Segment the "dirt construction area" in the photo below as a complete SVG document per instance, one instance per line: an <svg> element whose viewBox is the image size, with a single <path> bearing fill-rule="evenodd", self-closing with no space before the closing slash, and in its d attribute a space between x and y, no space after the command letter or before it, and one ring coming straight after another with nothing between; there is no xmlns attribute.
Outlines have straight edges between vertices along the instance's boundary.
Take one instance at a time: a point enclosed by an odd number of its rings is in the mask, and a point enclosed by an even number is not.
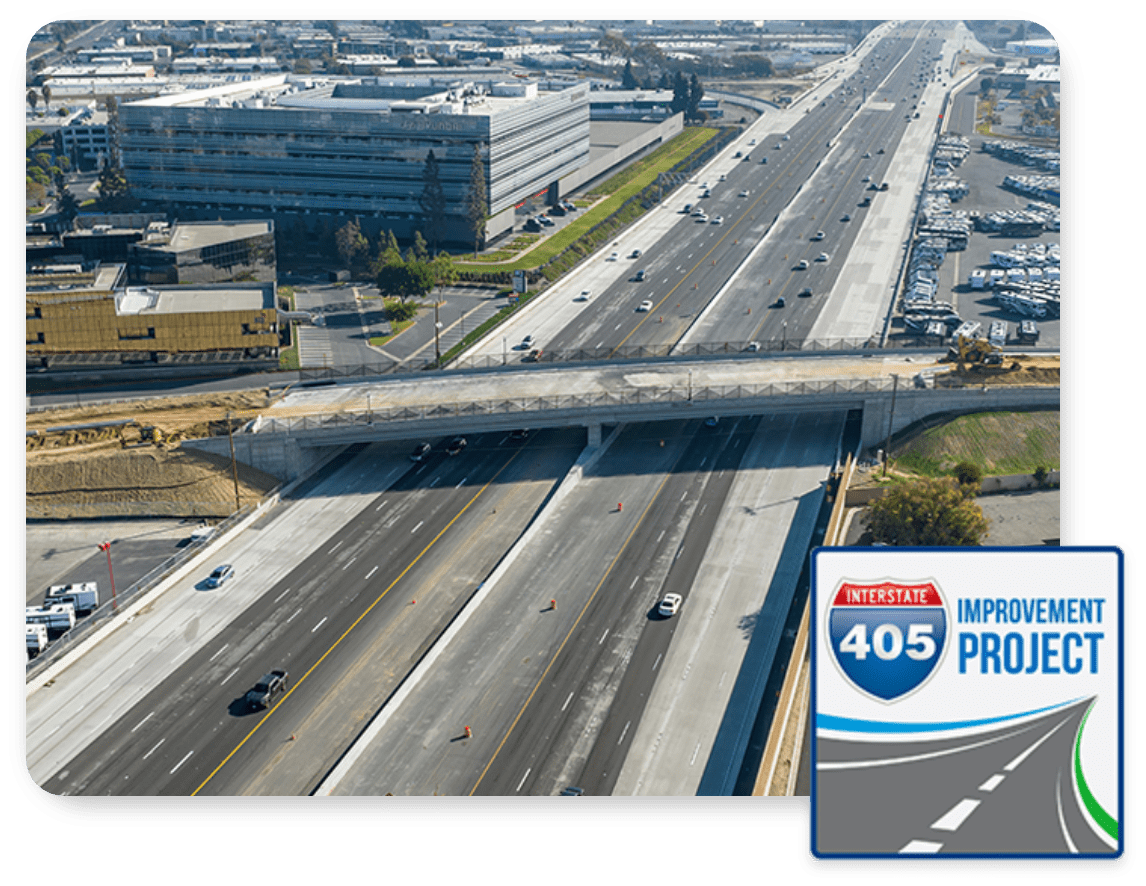
<svg viewBox="0 0 1146 886"><path fill-rule="evenodd" d="M269 393L256 391L205 397L156 399L28 413L26 417L26 519L66 519L119 516L222 517L236 510L236 482L229 459L181 449L180 440L227 434L228 420L235 431L272 403ZM239 505L255 502L279 483L275 477L240 463L236 465Z"/></svg>

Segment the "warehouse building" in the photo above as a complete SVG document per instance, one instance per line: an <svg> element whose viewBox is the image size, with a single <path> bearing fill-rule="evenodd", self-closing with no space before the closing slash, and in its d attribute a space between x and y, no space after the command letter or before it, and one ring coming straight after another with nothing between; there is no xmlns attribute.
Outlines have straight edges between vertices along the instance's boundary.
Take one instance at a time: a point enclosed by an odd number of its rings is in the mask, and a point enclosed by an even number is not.
<svg viewBox="0 0 1146 886"><path fill-rule="evenodd" d="M126 287L124 265L73 266L63 265L32 270L26 277L26 361L28 370L151 365L173 363L277 363L279 345L275 283L232 283L195 287Z"/></svg>
<svg viewBox="0 0 1146 886"><path fill-rule="evenodd" d="M549 190L556 192L558 180L589 162L589 89L585 83L546 93L532 83L458 81L451 86L427 77L385 82L380 78L340 81L304 88L283 75L123 104L120 112L122 157L127 178L146 209L165 208L182 219L306 215L355 216L368 234L387 228L403 239L424 227L420 201L426 157L434 151L446 204L441 242L473 243L464 210L476 146L485 170L486 240L512 230L515 205Z"/></svg>

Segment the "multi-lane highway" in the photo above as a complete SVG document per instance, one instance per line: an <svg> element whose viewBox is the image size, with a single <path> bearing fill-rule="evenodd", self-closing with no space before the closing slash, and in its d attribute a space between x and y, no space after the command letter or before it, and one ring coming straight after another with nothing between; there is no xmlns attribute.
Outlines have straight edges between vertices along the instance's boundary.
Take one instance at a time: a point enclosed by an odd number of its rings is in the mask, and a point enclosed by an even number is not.
<svg viewBox="0 0 1146 886"><path fill-rule="evenodd" d="M443 438L425 463L410 463L402 446L378 444L350 454L295 495L305 503L323 495L333 477L359 470L360 499L352 514L305 526L295 543L271 514L245 531L247 554L232 585L210 591L188 576L121 631L123 647L107 642L28 697L29 766L35 779L51 792L99 794L302 794L313 792L384 794L550 794L574 783L588 793L717 793L730 791L838 446L844 415L772 416L620 426L600 447L584 449L580 430L536 431L523 441L500 432L471 436L460 455L445 455ZM852 59L785 117L785 131L762 128L710 166L707 198L696 183L677 193L655 221L657 236L637 259L619 247L612 282L589 296L541 342L547 351L583 349L605 357L636 346L671 347L684 340L739 342L808 337L860 226L868 181L882 182L909 122L913 83L939 50L926 25L900 26L861 59ZM243 696L262 674L278 666L291 672L287 690L268 710L252 711ZM659 618L655 604L669 590L685 598L678 616ZM709 222L676 211L686 202L705 207ZM194 614L174 622L158 613L175 604ZM281 533L277 547L256 550L259 534ZM219 616L228 593L244 604Z"/></svg>

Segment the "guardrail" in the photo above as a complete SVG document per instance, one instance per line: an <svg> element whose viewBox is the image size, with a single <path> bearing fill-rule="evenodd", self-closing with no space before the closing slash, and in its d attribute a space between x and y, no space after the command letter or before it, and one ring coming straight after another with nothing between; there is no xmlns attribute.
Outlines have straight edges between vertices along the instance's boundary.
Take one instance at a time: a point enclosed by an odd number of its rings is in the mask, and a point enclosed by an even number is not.
<svg viewBox="0 0 1146 886"><path fill-rule="evenodd" d="M202 551L203 543L193 543L164 561L126 589L117 591L115 597L106 599L88 615L78 620L74 627L52 640L46 650L27 662L26 669L26 682L44 671L109 619L113 618L139 595L153 588L184 564ZM257 506L248 505L216 524L216 532L212 538L217 538L249 514Z"/></svg>

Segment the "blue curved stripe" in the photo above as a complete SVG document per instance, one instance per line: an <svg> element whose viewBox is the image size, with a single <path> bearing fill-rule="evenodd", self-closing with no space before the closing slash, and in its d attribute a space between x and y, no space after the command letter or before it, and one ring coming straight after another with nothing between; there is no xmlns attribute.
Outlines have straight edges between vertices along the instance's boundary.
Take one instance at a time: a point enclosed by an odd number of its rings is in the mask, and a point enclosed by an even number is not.
<svg viewBox="0 0 1146 886"><path fill-rule="evenodd" d="M964 729L1024 718L1060 708L1078 702L1080 697L1072 700L1025 712L975 720L922 723L907 723L864 720L816 713L816 728L859 733L922 733Z"/></svg>

